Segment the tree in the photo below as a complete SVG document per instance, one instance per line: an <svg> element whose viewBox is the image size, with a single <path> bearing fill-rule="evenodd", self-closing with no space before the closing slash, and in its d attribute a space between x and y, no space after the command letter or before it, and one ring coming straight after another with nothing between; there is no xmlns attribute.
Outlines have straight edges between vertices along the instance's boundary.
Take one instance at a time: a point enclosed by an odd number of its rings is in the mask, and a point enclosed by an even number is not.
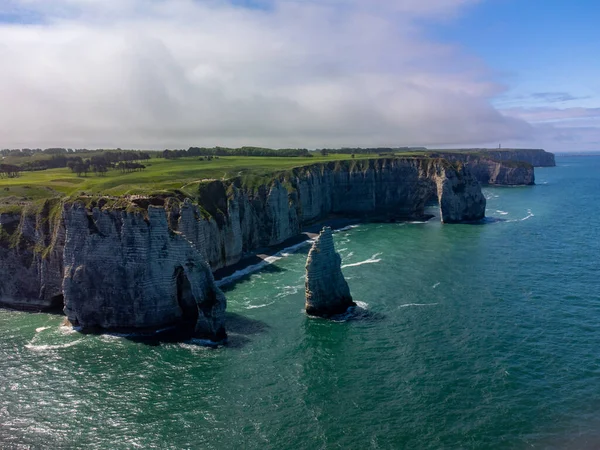
<svg viewBox="0 0 600 450"><path fill-rule="evenodd" d="M5 176L12 178L18 177L22 169L18 166L6 164L0 164L0 177Z"/></svg>

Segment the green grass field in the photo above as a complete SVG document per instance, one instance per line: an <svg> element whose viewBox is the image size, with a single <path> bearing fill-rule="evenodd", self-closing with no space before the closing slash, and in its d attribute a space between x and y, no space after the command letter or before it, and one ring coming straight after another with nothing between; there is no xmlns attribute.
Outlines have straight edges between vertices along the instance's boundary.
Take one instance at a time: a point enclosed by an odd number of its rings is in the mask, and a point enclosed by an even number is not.
<svg viewBox="0 0 600 450"><path fill-rule="evenodd" d="M200 160L196 157L183 158L174 160L155 158L143 162L147 169L140 172L124 173L117 170L110 170L106 175L101 176L90 173L86 176L78 176L68 168L52 169L40 171L24 172L18 178L0 178L0 211L10 210L40 200L57 197L64 197L85 194L100 194L112 196L156 194L162 192L171 192L177 189L190 194L195 192L197 182L206 179L225 179L237 176L262 176L279 171L320 162L351 159L351 155L333 154L328 156L316 155L312 157L241 157L225 156L210 160ZM356 155L356 159L378 158L376 155Z"/></svg>

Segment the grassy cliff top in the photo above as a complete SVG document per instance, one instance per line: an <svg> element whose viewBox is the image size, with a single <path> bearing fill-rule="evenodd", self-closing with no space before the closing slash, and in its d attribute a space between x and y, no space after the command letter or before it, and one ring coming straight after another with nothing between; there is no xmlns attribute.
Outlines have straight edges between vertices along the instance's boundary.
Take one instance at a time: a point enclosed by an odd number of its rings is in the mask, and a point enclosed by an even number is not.
<svg viewBox="0 0 600 450"><path fill-rule="evenodd" d="M117 170L109 170L105 175L98 175L91 172L84 176L79 176L68 168L61 168L36 171L25 171L15 178L0 177L0 212L17 210L21 207L34 202L50 198L97 194L109 196L144 195L167 193L177 190L192 195L197 188L197 181L209 179L225 179L241 176L263 176L276 172L316 163L352 159L351 154L333 154L325 156L316 153L313 157L259 157L223 156L209 160L190 157L175 159L153 158L142 163L147 167L142 171L126 173ZM377 155L355 155L355 159L373 159ZM409 152L401 156L410 156Z"/></svg>
<svg viewBox="0 0 600 450"><path fill-rule="evenodd" d="M348 153L332 153L325 156L318 152L314 152L311 157L303 156L296 157L262 156L220 156L212 159L200 158L196 156L173 159L167 159L155 157L142 162L146 168L141 171L128 172L112 169L101 175L90 172L86 175L79 176L67 167L61 168L21 172L20 176L14 178L0 177L0 212L17 212L25 206L42 202L47 199L99 195L111 197L121 197L131 195L145 196L150 195L170 194L176 191L194 197L197 193L198 183L203 180L217 179L222 180L237 177L248 180L263 180L269 175L296 168L324 162L373 159L389 157L411 157L434 158L439 157L436 150L419 151L400 151L380 156L372 153L357 153L353 156ZM473 154L473 149L453 151ZM44 157L36 154L32 159ZM443 153L450 150L439 150ZM2 162L7 163L6 157Z"/></svg>

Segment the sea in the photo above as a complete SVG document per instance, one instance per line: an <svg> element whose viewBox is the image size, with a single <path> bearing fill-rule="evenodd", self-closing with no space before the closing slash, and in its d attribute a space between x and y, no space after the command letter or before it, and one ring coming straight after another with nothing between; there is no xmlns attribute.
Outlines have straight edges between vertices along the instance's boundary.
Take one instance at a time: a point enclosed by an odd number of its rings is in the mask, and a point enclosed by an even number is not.
<svg viewBox="0 0 600 450"><path fill-rule="evenodd" d="M171 342L140 341L130 336L81 334L63 325L63 316L0 310L0 448L169 449L600 449L600 157L557 157L557 167L536 169L536 187L484 187L488 216L483 224L442 225L437 217L427 222L362 224L335 233L335 245L342 257L343 271L358 307L332 320L307 317L304 311L304 270L308 243L282 252L254 273L241 273L223 288L228 300L229 345L210 347L201 341Z"/></svg>

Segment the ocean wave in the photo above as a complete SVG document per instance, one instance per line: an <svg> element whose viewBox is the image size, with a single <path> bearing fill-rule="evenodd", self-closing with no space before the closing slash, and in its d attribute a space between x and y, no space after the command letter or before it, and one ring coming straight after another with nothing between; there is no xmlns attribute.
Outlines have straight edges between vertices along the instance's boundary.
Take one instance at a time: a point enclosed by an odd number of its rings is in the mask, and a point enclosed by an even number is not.
<svg viewBox="0 0 600 450"><path fill-rule="evenodd" d="M275 296L278 298L285 297L298 293L299 291L303 286L304 285L297 285L293 286L291 285L287 285L289 286L284 286L281 288L282 292L280 292Z"/></svg>
<svg viewBox="0 0 600 450"><path fill-rule="evenodd" d="M436 289L440 284L440 282L435 283L432 287L434 289Z"/></svg>
<svg viewBox="0 0 600 450"><path fill-rule="evenodd" d="M236 271L232 275L225 277L220 280L216 281L216 285L220 287L236 281L236 280L259 270L285 257L289 256L304 246L314 242L314 239L308 239L297 244L284 249L274 255L266 257L263 261L240 270Z"/></svg>
<svg viewBox="0 0 600 450"><path fill-rule="evenodd" d="M257 271L285 257L287 257L293 254L303 247L314 242L316 239L308 239L292 246L285 248L271 256L266 257L263 261L235 272L233 274L216 281L216 285L220 287L232 283L238 279ZM359 227L361 225L351 225L332 231L335 233L346 231ZM346 243L350 241L349 239L345 239L342 243Z"/></svg>
<svg viewBox="0 0 600 450"><path fill-rule="evenodd" d="M359 227L361 225L356 224L354 225L349 225L345 227L340 228L336 230L333 230L333 233L341 232L346 231Z"/></svg>
<svg viewBox="0 0 600 450"><path fill-rule="evenodd" d="M376 258L382 253L376 253L370 258L364 261L359 262L355 263L346 264L341 266L343 268L360 266L365 264L369 264L381 262L381 258Z"/></svg>
<svg viewBox="0 0 600 450"><path fill-rule="evenodd" d="M532 213L531 209L528 209L527 211L527 215L524 217L520 219L517 219L509 220L506 222L514 222L525 221L533 217L535 217L535 214Z"/></svg>
<svg viewBox="0 0 600 450"><path fill-rule="evenodd" d="M400 309L401 308L416 306L434 306L439 304L437 303L410 303L406 304L400 305Z"/></svg>
<svg viewBox="0 0 600 450"><path fill-rule="evenodd" d="M217 348L220 344L210 340L197 338L193 338L187 341L183 342L176 343L178 347L194 351L204 351Z"/></svg>
<svg viewBox="0 0 600 450"><path fill-rule="evenodd" d="M30 343L25 345L25 347L31 350L36 351L42 351L58 349L66 348L74 346L83 341L83 339L78 339L78 340L71 342L63 344L47 345L40 345L32 344Z"/></svg>
<svg viewBox="0 0 600 450"><path fill-rule="evenodd" d="M45 326L47 327L39 327L35 329L36 333L40 333L39 332L52 328L49 326Z"/></svg>
<svg viewBox="0 0 600 450"><path fill-rule="evenodd" d="M500 210L496 210L496 214L497 213L501 215L508 215L509 213L505 211Z"/></svg>
<svg viewBox="0 0 600 450"><path fill-rule="evenodd" d="M275 303L276 302L272 302L268 303L259 305L249 305L244 308L246 309L256 309L266 307L271 305Z"/></svg>

